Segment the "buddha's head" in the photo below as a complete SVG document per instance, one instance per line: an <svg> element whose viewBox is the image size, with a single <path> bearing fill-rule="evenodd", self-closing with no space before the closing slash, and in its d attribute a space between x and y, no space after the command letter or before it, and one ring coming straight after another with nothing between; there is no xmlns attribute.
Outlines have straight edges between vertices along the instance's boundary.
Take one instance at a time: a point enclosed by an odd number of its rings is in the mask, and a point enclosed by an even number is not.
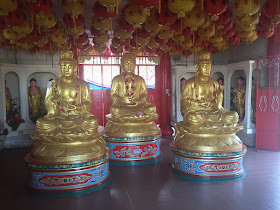
<svg viewBox="0 0 280 210"><path fill-rule="evenodd" d="M135 72L136 56L130 53L127 53L123 55L121 59L122 72L129 73L133 73Z"/></svg>
<svg viewBox="0 0 280 210"><path fill-rule="evenodd" d="M73 55L72 51L62 51L60 55L60 60L59 64L61 72L61 75L67 77L73 76L75 75L75 71L77 67L77 63L75 59L73 59Z"/></svg>
<svg viewBox="0 0 280 210"><path fill-rule="evenodd" d="M242 85L244 82L244 78L245 77L241 76L237 79L238 85Z"/></svg>
<svg viewBox="0 0 280 210"><path fill-rule="evenodd" d="M212 63L210 58L211 54L209 52L205 52L200 55L200 59L198 61L196 65L196 75L205 76L210 76L211 68L211 63Z"/></svg>
<svg viewBox="0 0 280 210"><path fill-rule="evenodd" d="M32 87L36 87L36 79L35 78L31 78L30 81L30 86Z"/></svg>

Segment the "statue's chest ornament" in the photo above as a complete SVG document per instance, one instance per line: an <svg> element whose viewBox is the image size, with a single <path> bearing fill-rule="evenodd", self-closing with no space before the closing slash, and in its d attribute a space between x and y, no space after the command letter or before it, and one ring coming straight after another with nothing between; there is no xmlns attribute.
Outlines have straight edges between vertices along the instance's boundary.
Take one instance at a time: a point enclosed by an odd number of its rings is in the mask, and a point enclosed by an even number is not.
<svg viewBox="0 0 280 210"><path fill-rule="evenodd" d="M57 83L54 87L54 90L57 97L57 104L62 112L67 113L67 114L71 112L73 109L70 107L76 104L76 100L78 96L79 84L76 84L76 91L75 96L73 101L70 105L66 104L65 105L62 99L61 99L59 91L57 87L58 84Z"/></svg>
<svg viewBox="0 0 280 210"><path fill-rule="evenodd" d="M129 78L125 73L124 78L125 82L125 86L126 96L128 96L129 100L132 100L132 98L135 92L135 75L131 75Z"/></svg>
<svg viewBox="0 0 280 210"><path fill-rule="evenodd" d="M214 82L213 83L213 100L211 102L206 100L202 101L204 103L208 106L211 106L214 102L216 98L216 93L215 89L216 91L216 86ZM194 80L194 86L193 97L197 102L201 102L198 98L198 92L197 88L198 89L197 87L196 80Z"/></svg>

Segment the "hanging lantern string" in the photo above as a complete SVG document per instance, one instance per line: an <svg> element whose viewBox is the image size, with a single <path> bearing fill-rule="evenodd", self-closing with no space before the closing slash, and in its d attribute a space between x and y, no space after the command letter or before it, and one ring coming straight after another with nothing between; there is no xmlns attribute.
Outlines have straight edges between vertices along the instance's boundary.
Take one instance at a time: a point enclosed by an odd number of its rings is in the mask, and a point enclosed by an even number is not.
<svg viewBox="0 0 280 210"><path fill-rule="evenodd" d="M118 14L118 0L116 0L116 14Z"/></svg>
<svg viewBox="0 0 280 210"><path fill-rule="evenodd" d="M204 0L201 0L201 9L203 12L204 6Z"/></svg>
<svg viewBox="0 0 280 210"><path fill-rule="evenodd" d="M161 0L159 0L159 6L158 13L161 13Z"/></svg>

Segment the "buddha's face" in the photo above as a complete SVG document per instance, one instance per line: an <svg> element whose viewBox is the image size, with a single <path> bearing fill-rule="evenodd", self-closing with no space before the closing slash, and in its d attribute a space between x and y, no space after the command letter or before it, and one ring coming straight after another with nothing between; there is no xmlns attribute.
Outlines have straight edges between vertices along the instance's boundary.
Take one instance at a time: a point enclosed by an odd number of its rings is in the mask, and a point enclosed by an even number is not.
<svg viewBox="0 0 280 210"><path fill-rule="evenodd" d="M75 72L74 67L74 63L70 62L64 62L60 64L61 71L61 75L66 77L70 76L74 76L74 70Z"/></svg>
<svg viewBox="0 0 280 210"><path fill-rule="evenodd" d="M237 81L239 85L242 85L243 84L243 80L242 79L238 79Z"/></svg>
<svg viewBox="0 0 280 210"><path fill-rule="evenodd" d="M206 62L202 62L199 67L199 74L205 76L210 76L211 68L211 63Z"/></svg>
<svg viewBox="0 0 280 210"><path fill-rule="evenodd" d="M36 87L36 81L31 81L30 84L31 87Z"/></svg>
<svg viewBox="0 0 280 210"><path fill-rule="evenodd" d="M219 85L221 86L225 85L223 83L223 80L219 79L221 80L218 80Z"/></svg>
<svg viewBox="0 0 280 210"><path fill-rule="evenodd" d="M128 59L124 61L123 66L123 71L129 73L134 73L135 69L135 61L131 59Z"/></svg>

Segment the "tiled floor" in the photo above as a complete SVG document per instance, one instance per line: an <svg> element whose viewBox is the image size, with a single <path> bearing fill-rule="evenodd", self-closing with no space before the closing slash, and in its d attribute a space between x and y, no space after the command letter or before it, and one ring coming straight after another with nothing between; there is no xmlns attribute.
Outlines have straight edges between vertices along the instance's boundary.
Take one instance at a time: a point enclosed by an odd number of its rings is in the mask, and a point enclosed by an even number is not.
<svg viewBox="0 0 280 210"><path fill-rule="evenodd" d="M137 166L131 167L111 166L112 183L100 190L92 193L73 196L61 197L50 197L34 195L27 192L24 186L24 177L26 171L23 158L30 150L30 148L10 149L2 149L0 152L0 162L1 166L0 177L0 210L7 210L103 210L164 210L202 209L219 210L264 210L268 209L275 210L280 210L280 153L271 151L257 150L250 147L244 158L244 165L246 173L245 177L238 180L211 183L193 182L182 179L173 174L169 168L172 154L169 148L170 139L163 139L161 142L161 149L163 156L163 160L154 165Z"/></svg>

